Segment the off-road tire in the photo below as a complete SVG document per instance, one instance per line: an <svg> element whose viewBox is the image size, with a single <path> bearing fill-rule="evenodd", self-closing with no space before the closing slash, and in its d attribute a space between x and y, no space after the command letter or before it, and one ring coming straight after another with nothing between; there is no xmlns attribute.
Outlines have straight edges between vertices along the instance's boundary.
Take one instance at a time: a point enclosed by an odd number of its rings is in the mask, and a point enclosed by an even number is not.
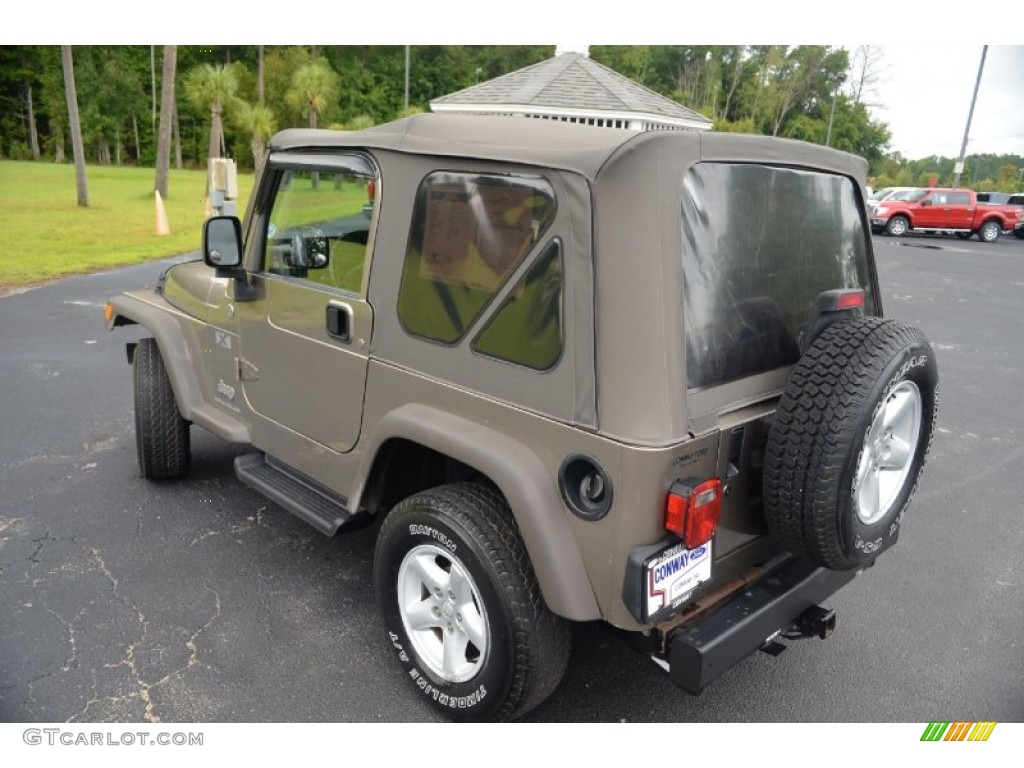
<svg viewBox="0 0 1024 768"><path fill-rule="evenodd" d="M387 515L377 539L374 570L378 603L390 647L399 660L404 675L433 709L455 720L498 721L518 718L545 700L557 687L566 669L570 650L569 625L547 609L526 551L505 500L493 487L472 483L456 483L424 491L402 501ZM399 593L409 595L404 561L426 555L446 573L468 574L474 591L472 611L482 619L486 628L485 650L478 654L478 667L463 680L450 681L419 649L434 641L421 629L414 643L403 617L415 615L421 603L434 604L434 596L427 591L410 607L400 608ZM458 611L458 600L453 611L438 602L437 644L450 637L446 621Z"/></svg>
<svg viewBox="0 0 1024 768"><path fill-rule="evenodd" d="M179 479L187 475L190 465L190 441L189 422L183 419L178 409L169 379L155 339L145 337L136 345L133 360L134 405L138 464L142 477L151 480Z"/></svg>
<svg viewBox="0 0 1024 768"><path fill-rule="evenodd" d="M910 325L874 317L845 320L829 327L815 339L794 369L780 401L768 439L764 472L764 511L769 528L790 551L832 570L847 570L863 566L894 541L923 468L933 432L938 402L938 377L934 351L921 331ZM884 498L873 515L864 515L858 484L867 489L868 458L876 455L872 446L895 429L909 433L905 463ZM897 428L880 422L898 396L917 401L918 424L901 420Z"/></svg>

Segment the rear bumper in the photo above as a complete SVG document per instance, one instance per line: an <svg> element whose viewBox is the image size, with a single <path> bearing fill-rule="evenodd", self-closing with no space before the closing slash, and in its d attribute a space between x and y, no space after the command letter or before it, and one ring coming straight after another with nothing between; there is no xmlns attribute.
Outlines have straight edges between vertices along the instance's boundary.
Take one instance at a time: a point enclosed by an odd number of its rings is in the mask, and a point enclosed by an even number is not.
<svg viewBox="0 0 1024 768"><path fill-rule="evenodd" d="M820 621L824 613L817 606L854 578L860 571L830 571L787 555L779 558L762 577L696 621L669 631L665 637L664 658L657 661L667 668L671 679L689 693L699 694L706 686L777 636L792 629L801 636L811 636L807 629Z"/></svg>

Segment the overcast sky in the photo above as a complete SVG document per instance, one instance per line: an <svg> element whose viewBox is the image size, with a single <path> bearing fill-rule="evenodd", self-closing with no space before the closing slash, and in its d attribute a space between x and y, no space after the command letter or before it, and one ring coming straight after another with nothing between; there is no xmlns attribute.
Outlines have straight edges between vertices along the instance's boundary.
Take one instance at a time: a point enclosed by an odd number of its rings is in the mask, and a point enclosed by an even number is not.
<svg viewBox="0 0 1024 768"><path fill-rule="evenodd" d="M959 155L983 47L979 45L951 46L904 46L892 44L881 46L882 65L876 92L864 100L879 103L872 110L874 117L887 123L892 134L890 149L901 152L905 158L915 159L934 154L955 157ZM970 128L967 153L1015 154L1024 156L1024 46L989 46Z"/></svg>

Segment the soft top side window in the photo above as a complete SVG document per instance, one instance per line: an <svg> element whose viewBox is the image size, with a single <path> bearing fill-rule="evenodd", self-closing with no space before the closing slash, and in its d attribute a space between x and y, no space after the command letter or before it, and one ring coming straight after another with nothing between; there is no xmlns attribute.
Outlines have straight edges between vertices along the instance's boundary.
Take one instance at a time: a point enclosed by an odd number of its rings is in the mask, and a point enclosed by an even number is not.
<svg viewBox="0 0 1024 768"><path fill-rule="evenodd" d="M563 312L564 275L560 240L556 237L548 245L520 279L474 340L472 348L476 352L508 362L541 371L552 369L561 357L563 342L562 316Z"/></svg>
<svg viewBox="0 0 1024 768"><path fill-rule="evenodd" d="M553 187L542 177L445 172L434 172L425 177L418 188L398 299L398 316L404 328L411 334L446 344L454 344L461 339L548 227L556 214Z"/></svg>

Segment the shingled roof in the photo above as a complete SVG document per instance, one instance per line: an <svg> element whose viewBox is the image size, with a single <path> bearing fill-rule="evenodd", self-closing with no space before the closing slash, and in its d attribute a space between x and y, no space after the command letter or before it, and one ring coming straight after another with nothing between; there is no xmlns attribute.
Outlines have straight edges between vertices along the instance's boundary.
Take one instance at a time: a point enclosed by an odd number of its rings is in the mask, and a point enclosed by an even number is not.
<svg viewBox="0 0 1024 768"><path fill-rule="evenodd" d="M430 106L433 112L470 112L476 114L513 114L636 129L674 129L709 130L713 123L701 115L639 84L577 52L569 52L432 101Z"/></svg>

